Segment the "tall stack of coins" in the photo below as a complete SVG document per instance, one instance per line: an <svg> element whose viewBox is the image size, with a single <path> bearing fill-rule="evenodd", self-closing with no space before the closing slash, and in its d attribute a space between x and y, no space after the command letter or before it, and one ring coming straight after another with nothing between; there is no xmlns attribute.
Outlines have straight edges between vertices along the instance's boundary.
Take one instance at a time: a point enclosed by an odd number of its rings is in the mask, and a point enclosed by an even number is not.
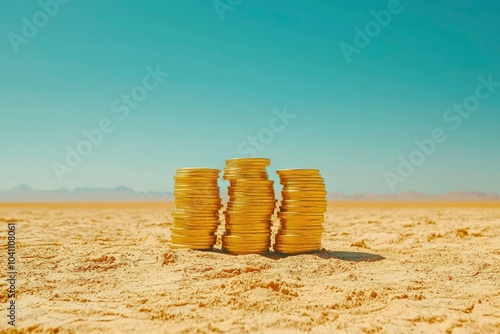
<svg viewBox="0 0 500 334"><path fill-rule="evenodd" d="M212 249L216 242L216 232L220 223L219 214L222 204L218 182L221 170L206 168L184 168L178 169L174 178L175 182L174 192L176 208L171 214L174 218L174 223L171 229L171 248L185 248L199 250L208 250Z"/></svg>
<svg viewBox="0 0 500 334"><path fill-rule="evenodd" d="M225 215L226 219L225 232L222 238L223 249L229 253L238 254L257 254L267 252L270 247L271 230L272 224L271 219L275 211L276 203L274 188L274 181L270 181L266 169L271 163L270 159L256 158L247 158L243 159L233 159L226 161L224 179L231 182L228 190L229 200Z"/></svg>
<svg viewBox="0 0 500 334"><path fill-rule="evenodd" d="M323 225L324 219L324 215L327 209L326 190L324 180L321 176L319 170L311 169L296 169L294 170L281 170L277 171L282 185L284 186L282 194L282 201L280 211L277 216L280 218L280 227L276 236L274 247L275 252L287 254L297 254L317 251L321 249L321 240L324 229Z"/></svg>

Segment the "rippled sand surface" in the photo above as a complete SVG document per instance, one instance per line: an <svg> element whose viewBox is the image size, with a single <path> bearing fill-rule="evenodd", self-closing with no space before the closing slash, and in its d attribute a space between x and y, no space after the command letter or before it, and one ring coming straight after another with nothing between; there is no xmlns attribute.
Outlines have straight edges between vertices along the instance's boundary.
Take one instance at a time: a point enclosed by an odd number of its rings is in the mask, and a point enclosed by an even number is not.
<svg viewBox="0 0 500 334"><path fill-rule="evenodd" d="M6 254L7 222L16 222L18 243L18 326L12 331L4 315L0 324L0 332L97 333L353 333L500 333L500 205L344 204L332 203L327 214L323 242L324 250L316 254L287 257L270 253L265 255L233 256L220 252L173 251L168 248L171 204L136 204L0 205L2 252ZM6 292L5 269L1 274L0 289ZM6 293L2 292L1 303L6 306Z"/></svg>

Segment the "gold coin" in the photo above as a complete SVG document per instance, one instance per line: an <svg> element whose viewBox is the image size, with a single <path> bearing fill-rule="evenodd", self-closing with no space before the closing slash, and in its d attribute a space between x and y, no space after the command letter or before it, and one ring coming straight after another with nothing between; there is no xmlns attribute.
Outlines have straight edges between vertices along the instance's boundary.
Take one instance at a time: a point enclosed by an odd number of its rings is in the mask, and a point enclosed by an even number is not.
<svg viewBox="0 0 500 334"><path fill-rule="evenodd" d="M309 224L314 223L323 223L325 219L324 214L314 215L303 214L301 215L289 215L288 216L286 212L280 213L279 211L278 216L278 217L282 223L305 223Z"/></svg>
<svg viewBox="0 0 500 334"><path fill-rule="evenodd" d="M234 218L239 218L248 217L249 219L256 218L266 218L268 221L274 213L275 212L275 208L263 208L265 209L257 208L253 208L253 209L249 207L250 208L240 208L236 209L232 208L228 208L225 212L227 214L226 217L231 218L236 217Z"/></svg>
<svg viewBox="0 0 500 334"><path fill-rule="evenodd" d="M250 242L261 241L264 237L264 239L270 237L270 234L259 234L245 235L241 235L235 234L237 235L227 234L227 233L223 235L222 236L223 241L234 242Z"/></svg>
<svg viewBox="0 0 500 334"><path fill-rule="evenodd" d="M202 250L211 250L213 249L213 245L188 245L176 244L170 243L169 246L172 249L183 249Z"/></svg>
<svg viewBox="0 0 500 334"><path fill-rule="evenodd" d="M213 236L217 229L209 229L211 230L193 228L189 229L186 228L172 227L171 226L170 230L172 234L197 237L195 236Z"/></svg>
<svg viewBox="0 0 500 334"><path fill-rule="evenodd" d="M226 223L225 228L226 230L237 231L246 231L250 232L259 231L266 231L271 229L272 225L268 224L240 224Z"/></svg>
<svg viewBox="0 0 500 334"><path fill-rule="evenodd" d="M252 245L231 245L223 244L221 249L233 252L256 252L260 251L265 252L269 250L271 246L270 244Z"/></svg>
<svg viewBox="0 0 500 334"><path fill-rule="evenodd" d="M267 198L231 198L229 202L226 204L231 205L276 205L277 201L275 199L271 198L265 199Z"/></svg>
<svg viewBox="0 0 500 334"><path fill-rule="evenodd" d="M284 219L289 219L293 220L300 219L304 219L308 218L312 220L317 219L324 219L324 213L317 213L311 212L307 213L293 212L284 211L280 211L277 213L279 218Z"/></svg>
<svg viewBox="0 0 500 334"><path fill-rule="evenodd" d="M221 170L215 168L201 167L182 167L184 168L180 168L176 170L178 171L197 172L220 172Z"/></svg>
<svg viewBox="0 0 500 334"><path fill-rule="evenodd" d="M270 242L271 236L269 235L263 235L260 239L255 238L250 240L249 239L237 241L228 240L224 238L222 238L222 244L227 247L239 247L243 248L245 246L257 248L258 247L268 247L270 246Z"/></svg>
<svg viewBox="0 0 500 334"><path fill-rule="evenodd" d="M321 242L317 242L309 244L299 244L301 245L295 244L284 244L276 242L274 245L274 249L289 250L304 250L308 249L310 250L321 249Z"/></svg>
<svg viewBox="0 0 500 334"><path fill-rule="evenodd" d="M282 203L291 204L291 205L295 204L314 205L319 205L317 204L323 205L327 205L327 202L325 198L317 200L309 199L302 199L298 200L290 199L282 200Z"/></svg>
<svg viewBox="0 0 500 334"><path fill-rule="evenodd" d="M248 242L242 243L244 242L234 242L222 241L222 246L226 248L239 249L255 249L270 248L271 244L270 239L270 237L261 241Z"/></svg>
<svg viewBox="0 0 500 334"><path fill-rule="evenodd" d="M315 190L307 189L303 190L293 189L285 189L287 188L283 189L282 194L283 196L288 195L294 196L295 195L312 196L316 195L321 196L326 196L328 192L324 189L320 190Z"/></svg>
<svg viewBox="0 0 500 334"><path fill-rule="evenodd" d="M254 220L236 219L232 219L226 220L226 227L241 227L246 226L258 228L263 228L268 226L272 226L272 223L268 221L270 220L269 219L262 219Z"/></svg>
<svg viewBox="0 0 500 334"><path fill-rule="evenodd" d="M248 255L255 254L257 255L267 253L269 250L269 248L262 249L248 250L243 250L233 249L223 248L224 251L230 254L235 255Z"/></svg>
<svg viewBox="0 0 500 334"><path fill-rule="evenodd" d="M317 228L313 229L309 229L309 227L305 227L301 228L280 228L278 232L278 235L302 235L307 237L308 236L317 236L321 237L324 232L324 229L319 229Z"/></svg>
<svg viewBox="0 0 500 334"><path fill-rule="evenodd" d="M315 224L300 222L302 223L287 223L281 222L280 225L281 229L286 230L320 230L324 228L323 223L313 223Z"/></svg>
<svg viewBox="0 0 500 334"><path fill-rule="evenodd" d="M313 253L317 252L321 250L321 247L317 248L318 247L314 247L303 249L298 249L280 248L276 248L275 246L274 251L277 253L289 255L296 255Z"/></svg>
<svg viewBox="0 0 500 334"><path fill-rule="evenodd" d="M282 218L279 219L282 224L296 225L301 224L310 225L319 224L323 224L324 222L324 217L318 217L316 216L312 218L301 216L297 216L296 218L292 217Z"/></svg>
<svg viewBox="0 0 500 334"><path fill-rule="evenodd" d="M272 199L270 200L275 200L276 198L275 193L267 191L265 192L259 192L255 191L251 192L245 192L239 191L235 192L230 190L227 194L229 197L237 199L240 198L259 199L259 198L267 200Z"/></svg>
<svg viewBox="0 0 500 334"><path fill-rule="evenodd" d="M245 166L243 167L227 168L223 171L225 175L231 174L236 175L241 175L246 174L250 175L254 174L255 175L263 173L268 174L266 169L264 166L263 168L259 167L254 168L252 167Z"/></svg>
<svg viewBox="0 0 500 334"><path fill-rule="evenodd" d="M283 170L277 170L276 173L281 176L286 176L291 177L289 176L304 175L321 175L320 171L317 169L285 169Z"/></svg>
<svg viewBox="0 0 500 334"><path fill-rule="evenodd" d="M237 179L252 180L252 179L259 180L267 179L269 177L266 175L252 176L242 175L238 175L234 176L228 175L230 176L224 176L223 180L229 181Z"/></svg>
<svg viewBox="0 0 500 334"><path fill-rule="evenodd" d="M278 243L289 244L287 243L296 244L310 244L314 243L319 242L322 240L316 236L308 236L300 234L282 234L281 231L276 236L276 242Z"/></svg>
<svg viewBox="0 0 500 334"><path fill-rule="evenodd" d="M269 175L265 169L258 170L254 170L246 168L241 168L243 169L226 169L224 173L224 176L248 176L252 177L253 176L258 177L256 176L264 175L269 176Z"/></svg>
<svg viewBox="0 0 500 334"><path fill-rule="evenodd" d="M324 203L310 204L304 201L296 202L291 203L287 201L283 201L282 203L281 201L281 207L284 208L292 208L290 209L297 208L303 209L316 208L327 209L327 204L326 202Z"/></svg>
<svg viewBox="0 0 500 334"><path fill-rule="evenodd" d="M289 244L276 242L274 245L275 250L278 248L284 250L284 249L293 250L316 249L321 249L321 242L317 242L306 244L305 243L301 244Z"/></svg>
<svg viewBox="0 0 500 334"><path fill-rule="evenodd" d="M270 209L274 209L276 206L276 202L233 202L235 203L230 203L227 205L227 209L230 210L232 209L237 210L249 208L252 209L256 209L260 208L261 209L265 209L269 210Z"/></svg>
<svg viewBox="0 0 500 334"><path fill-rule="evenodd" d="M274 224L270 221L270 217L262 217L262 219L243 219L245 218L239 219L226 219L226 223L225 221L226 226L237 226L235 227L243 226L247 226L251 227L253 226L261 228L265 226L271 226Z"/></svg>
<svg viewBox="0 0 500 334"><path fill-rule="evenodd" d="M235 180L231 182L231 186L237 186L235 185L242 186L270 186L274 185L275 182L272 180Z"/></svg>
<svg viewBox="0 0 500 334"><path fill-rule="evenodd" d="M295 190L306 191L314 191L316 190L321 192L325 192L326 190L325 185L320 183L316 184L305 183L303 184L296 184L284 185L283 191L288 191Z"/></svg>
<svg viewBox="0 0 500 334"><path fill-rule="evenodd" d="M317 237L310 237L306 240L304 236L300 236L300 242L295 240L296 239L283 239L282 236L276 235L275 241L275 245L277 245L282 247L295 248L299 248L320 247L321 245L321 238Z"/></svg>
<svg viewBox="0 0 500 334"><path fill-rule="evenodd" d="M237 234L242 233L251 233L249 234L258 233L267 233L271 231L271 225L238 225L230 224L225 226L226 233L229 235ZM231 232L236 232L234 233Z"/></svg>
<svg viewBox="0 0 500 334"><path fill-rule="evenodd" d="M257 192L247 193L237 193L229 192L228 194L231 199L240 199L238 198L253 200L257 199L270 200L276 200L275 194L271 193L261 193Z"/></svg>
<svg viewBox="0 0 500 334"><path fill-rule="evenodd" d="M271 220L274 214L274 209L267 209L265 210L254 211L248 210L235 210L225 211L224 213L226 220L231 221L239 222L240 221L250 221L254 222L259 221L267 221Z"/></svg>
<svg viewBox="0 0 500 334"><path fill-rule="evenodd" d="M296 173L294 174L278 174L281 181L282 180L298 180L302 179L306 180L310 179L313 180L317 179L324 180L324 178L319 173L313 174L315 173Z"/></svg>
<svg viewBox="0 0 500 334"><path fill-rule="evenodd" d="M185 235L171 234L171 238L173 241L173 243L180 244L202 243L207 243L214 242L214 244L216 240L216 236L212 235L195 235L197 236L189 235Z"/></svg>
<svg viewBox="0 0 500 334"><path fill-rule="evenodd" d="M270 204L270 203L274 204L278 201L274 198L270 197L266 198L267 197L263 197L249 196L251 197L246 196L242 196L240 197L236 197L228 202L228 204L241 203L245 203L266 204Z"/></svg>
<svg viewBox="0 0 500 334"><path fill-rule="evenodd" d="M288 196L282 196L282 201L310 201L314 202L319 201L327 201L325 197L321 197L301 196L290 196L286 195Z"/></svg>
<svg viewBox="0 0 500 334"><path fill-rule="evenodd" d="M281 180L280 184L285 188L296 186L309 186L326 187L326 185L323 181L303 180L289 181L285 181Z"/></svg>
<svg viewBox="0 0 500 334"><path fill-rule="evenodd" d="M248 193L254 193L254 192L267 194L268 193L274 194L275 193L274 188L272 185L259 186L253 186L255 187L249 186L244 186L239 185L235 186L229 186L227 190L228 192L243 193L243 194Z"/></svg>
<svg viewBox="0 0 500 334"><path fill-rule="evenodd" d="M260 173L264 172L267 173L267 168L268 166L264 164L242 164L238 165L226 165L226 168L224 169L224 173L232 173L230 172L237 173Z"/></svg>
<svg viewBox="0 0 500 334"><path fill-rule="evenodd" d="M288 206L281 206L280 209L281 212L293 213L298 214L317 213L322 214L326 213L327 209L325 206L324 208L318 207L306 207L304 206L300 207L296 206L292 207Z"/></svg>
<svg viewBox="0 0 500 334"><path fill-rule="evenodd" d="M227 160L226 159L226 164L237 163L264 163L269 164L271 163L271 159L267 158L232 158Z"/></svg>
<svg viewBox="0 0 500 334"><path fill-rule="evenodd" d="M223 249L227 249L245 251L266 250L270 248L271 246L270 242L262 242L264 243L244 244L234 244L222 243L222 247Z"/></svg>
<svg viewBox="0 0 500 334"><path fill-rule="evenodd" d="M249 246L256 245L266 245L270 244L271 240L271 236L272 235L270 233L262 234L261 235L257 234L249 238L248 234L243 237L236 239L232 239L232 237L238 237L238 235L228 235L222 236L222 243L225 245L251 245Z"/></svg>

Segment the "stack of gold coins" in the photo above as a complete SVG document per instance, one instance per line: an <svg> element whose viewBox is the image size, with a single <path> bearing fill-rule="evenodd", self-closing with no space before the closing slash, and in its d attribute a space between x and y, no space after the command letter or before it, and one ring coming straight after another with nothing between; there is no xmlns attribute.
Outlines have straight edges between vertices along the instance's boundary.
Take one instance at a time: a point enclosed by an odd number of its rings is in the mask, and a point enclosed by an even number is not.
<svg viewBox="0 0 500 334"><path fill-rule="evenodd" d="M282 201L278 216L280 219L280 227L276 235L274 247L275 252L287 254L297 254L317 251L321 249L321 240L324 229L323 225L324 219L324 215L327 209L326 190L324 180L321 176L319 170L309 169L297 169L293 170L281 170L277 171L283 186Z"/></svg>
<svg viewBox="0 0 500 334"><path fill-rule="evenodd" d="M199 250L208 250L212 249L216 242L216 232L220 222L219 215L222 203L218 181L221 170L206 168L183 168L178 170L174 178L175 182L174 194L176 207L172 214L174 218L174 223L171 229L171 248L185 248Z"/></svg>
<svg viewBox="0 0 500 334"><path fill-rule="evenodd" d="M228 192L229 200L225 214L226 221L225 226L225 233L222 238L223 250L233 254L257 254L266 252L270 249L271 230L272 224L271 219L275 211L276 201L274 190L274 181L270 181L266 169L271 163L270 159L258 158L243 158L227 160L224 179L230 181Z"/></svg>

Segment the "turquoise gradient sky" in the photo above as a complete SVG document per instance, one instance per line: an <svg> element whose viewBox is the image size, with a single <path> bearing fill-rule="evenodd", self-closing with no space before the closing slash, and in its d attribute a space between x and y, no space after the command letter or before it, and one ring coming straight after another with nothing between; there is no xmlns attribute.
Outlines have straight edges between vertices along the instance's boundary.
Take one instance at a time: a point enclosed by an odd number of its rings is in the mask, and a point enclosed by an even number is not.
<svg viewBox="0 0 500 334"><path fill-rule="evenodd" d="M258 154L273 159L272 169L304 167L321 168L330 191L350 193L361 192L391 193L384 175L386 171L396 172L400 155L407 157L416 147L413 140L429 137L433 129L441 127L449 137L396 191L419 191L433 193L461 190L500 192L500 87L456 131L443 121L444 111L474 93L480 75L500 80L500 2L460 0L443 4L428 0L403 2L403 8L370 44L347 63L339 46L343 42L353 44L355 26L363 28L372 18L369 11L386 9L388 1L245 1L226 13L222 22L210 1L71 1L32 39L15 53L7 37L10 31L20 35L24 17L30 18L41 8L36 1L10 1L4 3L0 18L0 190L24 183L36 188L113 187L124 184L138 190L171 191L173 174L178 167L203 166L223 168L225 159L239 156L238 147L248 136L258 134L274 118L273 109L286 109L297 117ZM111 119L117 128L60 184L51 166L54 161L64 162L68 145L74 147L83 139L82 130L95 128L103 117ZM112 102L142 82L146 67L158 65L171 75L123 121L109 108Z"/></svg>

